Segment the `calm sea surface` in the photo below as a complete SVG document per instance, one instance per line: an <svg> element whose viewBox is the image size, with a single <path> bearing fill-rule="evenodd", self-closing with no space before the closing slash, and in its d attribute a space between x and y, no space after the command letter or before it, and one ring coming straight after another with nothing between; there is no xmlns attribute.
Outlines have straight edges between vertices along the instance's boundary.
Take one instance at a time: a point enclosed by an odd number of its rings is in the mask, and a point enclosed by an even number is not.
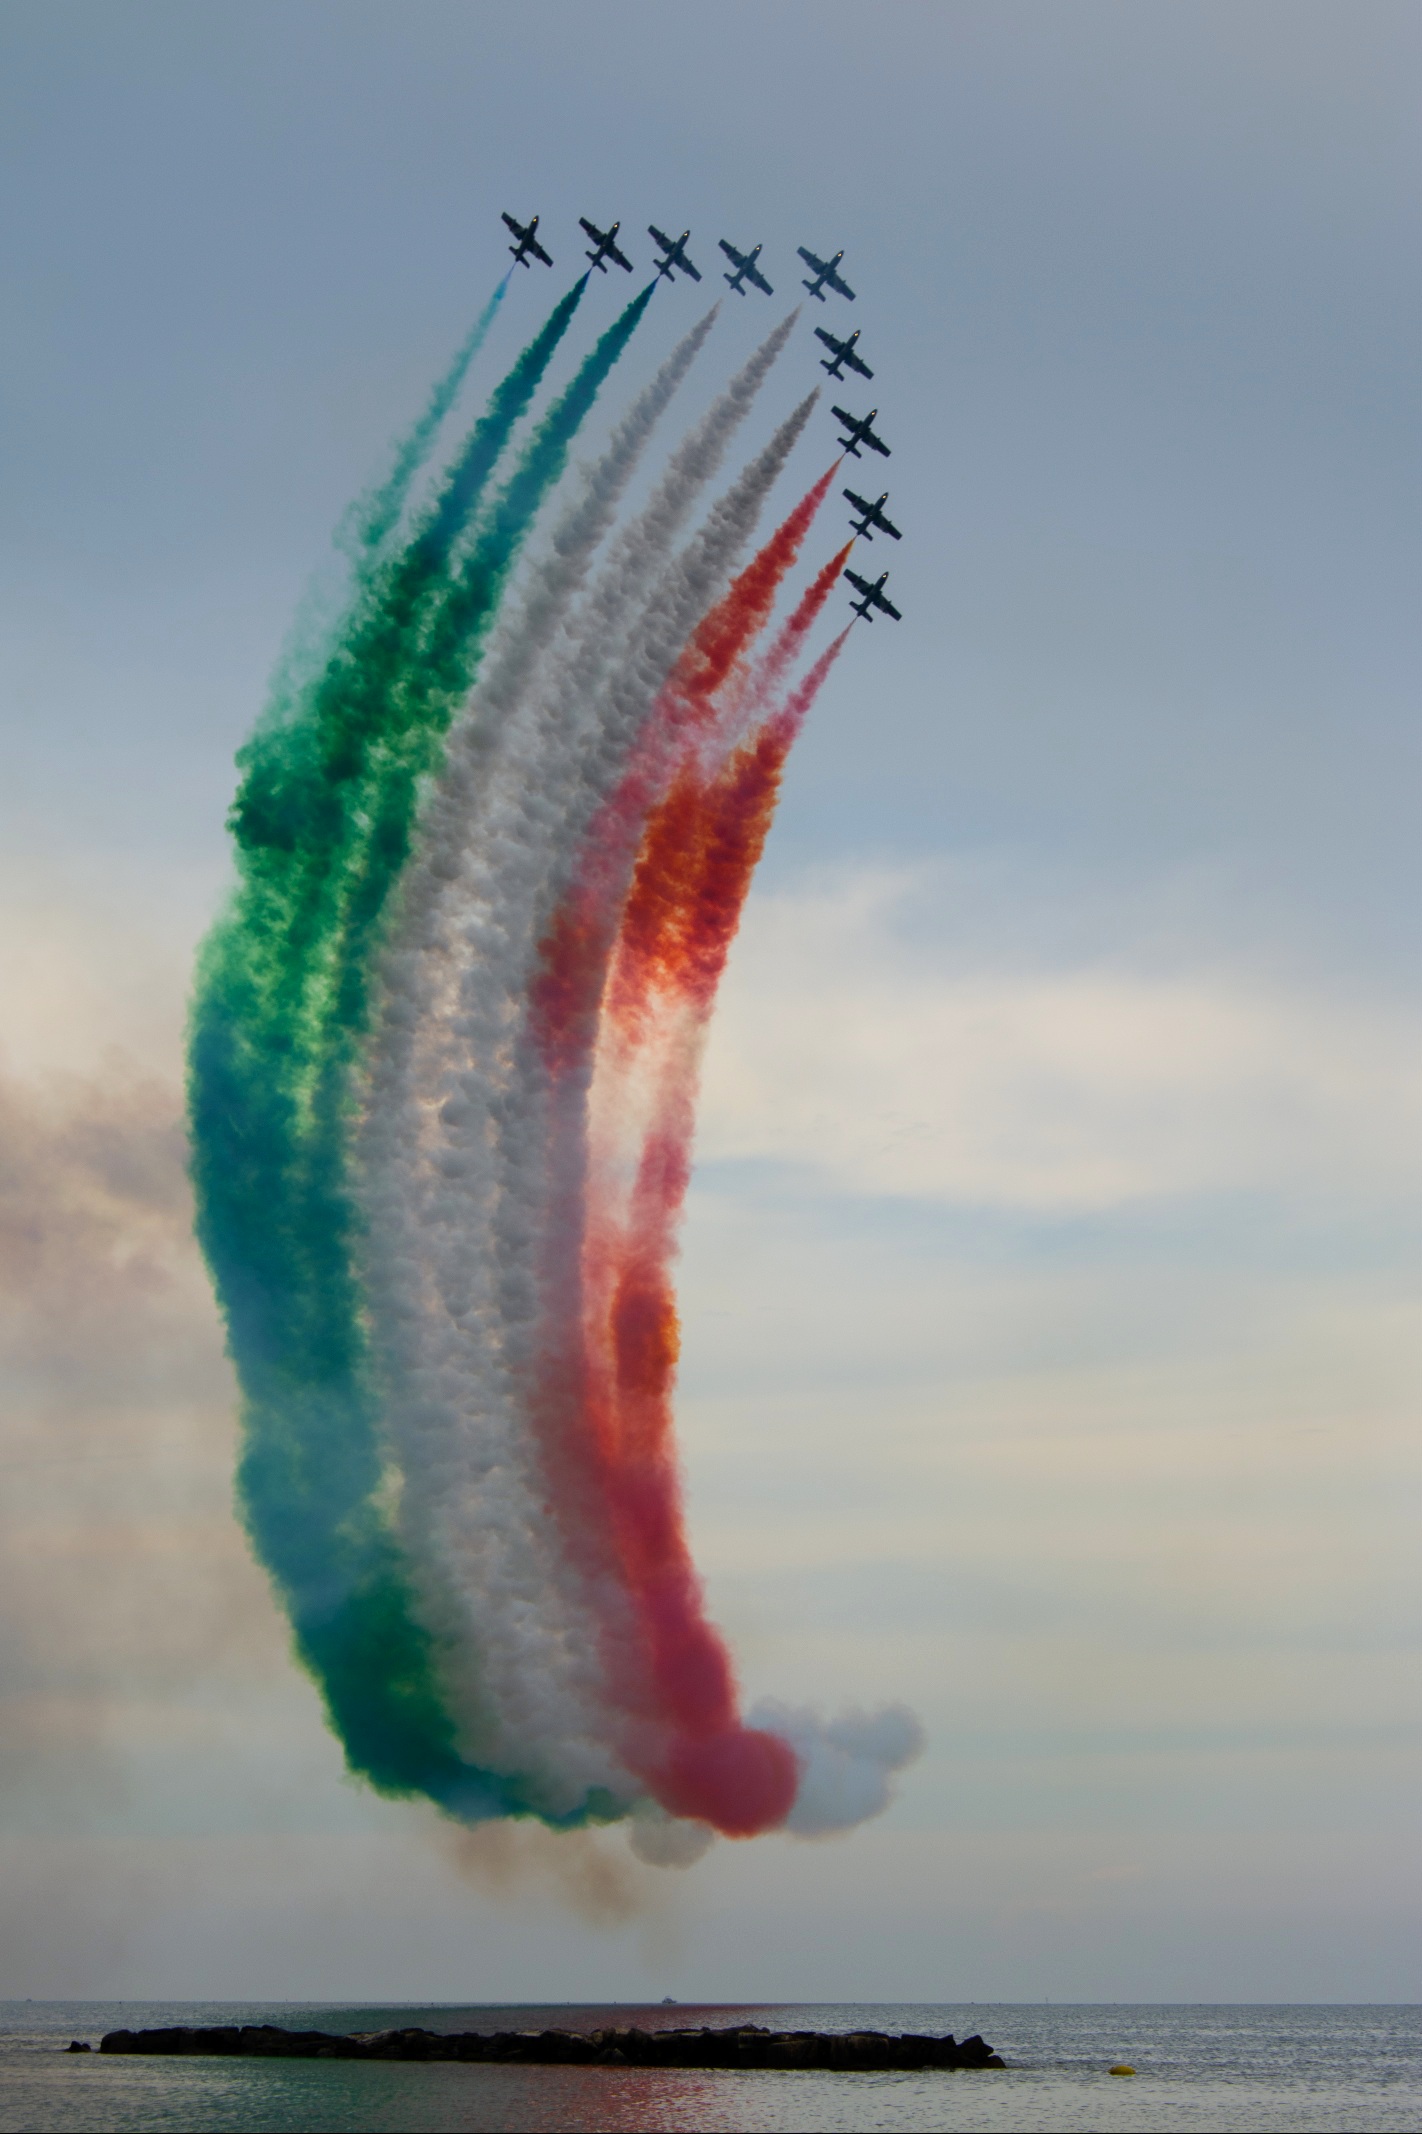
<svg viewBox="0 0 1422 2134"><path fill-rule="evenodd" d="M897 2005L604 2007L395 2007L276 2004L0 2002L0 2129L5 2134L230 2129L246 2134L424 2134L556 2134L723 2130L730 2134L861 2134L861 2130L1003 2130L1003 2134L1219 2129L1221 2133L1422 2134L1422 2010L1402 2007ZM1010 2063L1006 2072L901 2074L656 2070L65 2056L64 2045L114 2028L265 2021L339 2031L416 2024L435 2030L725 2023L741 2020L782 2028L980 2031ZM1106 2070L1123 2059L1138 2069L1135 2079L1112 2078Z"/></svg>

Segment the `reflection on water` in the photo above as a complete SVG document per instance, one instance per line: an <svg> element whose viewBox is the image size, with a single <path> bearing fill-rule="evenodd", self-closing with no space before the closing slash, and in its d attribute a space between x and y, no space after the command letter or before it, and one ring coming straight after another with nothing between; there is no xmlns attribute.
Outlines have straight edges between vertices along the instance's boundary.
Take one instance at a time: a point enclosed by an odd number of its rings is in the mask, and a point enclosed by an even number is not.
<svg viewBox="0 0 1422 2134"><path fill-rule="evenodd" d="M95 2130L226 2129L251 2134L615 2134L863 2134L879 2129L915 2134L1075 2134L1076 2129L1118 2134L1256 2134L1411 2134L1422 2125L1422 2012L1403 2008L1232 2008L951 2006L429 2008L132 2004L0 2004L0 2134L95 2134ZM96 2038L110 2027L261 2020L336 2030L419 2024L434 2030L582 2027L634 2022L645 2028L754 2020L780 2028L980 2031L1013 2063L1006 2073L857 2074L283 2061L67 2057L61 2049L71 2035ZM1135 2081L1112 2080L1106 2070L1123 2056L1140 2071Z"/></svg>

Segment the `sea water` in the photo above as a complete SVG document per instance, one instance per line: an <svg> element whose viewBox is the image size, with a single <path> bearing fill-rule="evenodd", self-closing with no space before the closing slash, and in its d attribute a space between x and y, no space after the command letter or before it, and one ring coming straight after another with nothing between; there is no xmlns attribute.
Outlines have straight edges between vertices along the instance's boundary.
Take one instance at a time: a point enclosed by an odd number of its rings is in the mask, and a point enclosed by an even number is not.
<svg viewBox="0 0 1422 2134"><path fill-rule="evenodd" d="M861 2134L861 2130L1023 2134L1155 2134L1206 2134L1389 2134L1422 2130L1422 2009L1395 2006L925 2005L733 2006L356 2006L277 2004L0 2002L0 2134L128 2134L128 2130L234 2130L243 2134L571 2134L659 2134L662 2129L711 2134ZM466 2065L65 2054L71 2036L95 2045L106 2029L255 2022L346 2032L417 2024L432 2030L578 2028L635 2023L644 2028L750 2021L781 2029L981 2032L1009 2064L1004 2072L850 2073ZM1130 2079L1108 2073L1120 2061L1136 2068Z"/></svg>

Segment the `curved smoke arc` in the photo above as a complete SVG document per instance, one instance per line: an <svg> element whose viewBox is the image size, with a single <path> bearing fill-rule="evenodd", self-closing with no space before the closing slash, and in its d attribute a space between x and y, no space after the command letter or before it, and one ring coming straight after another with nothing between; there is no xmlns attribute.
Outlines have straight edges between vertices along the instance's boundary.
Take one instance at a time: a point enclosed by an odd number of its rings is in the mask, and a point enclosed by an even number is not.
<svg viewBox="0 0 1422 2134"><path fill-rule="evenodd" d="M683 1525L672 1416L677 1330L671 1268L690 1166L699 1061L718 981L772 816L787 753L848 632L794 680L845 556L827 562L767 642L777 603L836 469L830 469L748 562L745 549L817 399L803 398L694 524L694 515L795 328L784 319L671 451L642 509L618 524L628 486L715 324L714 308L676 345L588 467L569 476L568 452L649 310L651 283L625 307L540 416L535 402L587 289L585 276L559 303L498 384L426 504L409 501L505 296L501 283L377 485L338 532L350 569L346 611L305 660L284 664L242 765L232 824L238 885L201 952L189 1032L189 1092L199 1233L225 1314L244 1407L238 1502L353 1771L385 1793L424 1797L461 1820L532 1814L558 1827L631 1815L643 1856L685 1861L710 1834L842 1827L878 1806L919 1736L905 1712L821 1721L791 1704L742 1714L731 1655L706 1614Z"/></svg>

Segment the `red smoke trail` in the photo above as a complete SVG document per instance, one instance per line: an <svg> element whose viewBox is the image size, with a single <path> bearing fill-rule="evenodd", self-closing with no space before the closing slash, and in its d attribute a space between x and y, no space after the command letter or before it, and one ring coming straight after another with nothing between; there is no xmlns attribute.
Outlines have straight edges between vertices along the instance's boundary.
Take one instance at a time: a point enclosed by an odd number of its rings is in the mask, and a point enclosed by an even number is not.
<svg viewBox="0 0 1422 2134"><path fill-rule="evenodd" d="M784 1819L799 1781L793 1757L781 1740L740 1725L730 1656L702 1614L701 1593L684 1532L674 1446L672 1396L679 1335L670 1268L687 1187L701 1049L716 989L773 816L786 756L848 631L835 641L783 708L708 784L688 764L648 825L624 915L607 1015L629 1038L642 1023L652 994L677 1007L679 1025L661 1051L659 1088L625 1221L590 1227L585 1265L587 1298L605 1322L587 1327L592 1405L610 1510L628 1590L641 1617L656 1699L675 1736L643 1774L668 1810L708 1821L729 1834L748 1835Z"/></svg>
<svg viewBox="0 0 1422 2134"><path fill-rule="evenodd" d="M751 747L740 750L710 786L688 765L649 824L620 930L616 960L603 1012L625 1030L659 996L673 993L709 1005L736 927L751 873L758 860L774 807L786 748L767 729Z"/></svg>
<svg viewBox="0 0 1422 2134"><path fill-rule="evenodd" d="M626 1030L646 1013L654 995L675 995L708 1015L778 798L785 759L849 634L848 628L834 640L787 701L709 784L698 780L694 766L688 766L648 825L619 933L616 965L608 983L604 1014ZM813 594L835 566L830 565L811 589Z"/></svg>
<svg viewBox="0 0 1422 2134"><path fill-rule="evenodd" d="M834 589L855 543L852 538L819 572L748 677L727 711L726 729L741 732L762 718L799 656L814 625Z"/></svg>
<svg viewBox="0 0 1422 2134"><path fill-rule="evenodd" d="M784 576L793 566L838 467L837 461L802 499L728 591L697 626L648 714L619 784L598 811L585 836L582 865L542 950L543 971L532 994L545 1052L568 1071L596 1013L616 922L644 824L664 791L687 738L710 723L717 698L768 619Z"/></svg>
<svg viewBox="0 0 1422 2134"><path fill-rule="evenodd" d="M753 677L753 688L760 701L766 701L782 683L801 651L810 631L838 582L854 545L852 538L820 571L775 639Z"/></svg>
<svg viewBox="0 0 1422 2134"><path fill-rule="evenodd" d="M841 462L836 461L798 504L723 598L697 626L662 692L653 720L670 698L679 698L691 716L707 707L770 614L784 576L798 558L799 551Z"/></svg>
<svg viewBox="0 0 1422 2134"><path fill-rule="evenodd" d="M802 499L744 572L698 625L646 718L620 782L589 824L571 885L540 949L541 969L530 990L534 1038L555 1087L563 1092L565 1115L581 1117L583 1091L596 1040L598 1012L629 882L647 820L672 778L686 729L708 725L721 688L766 621L786 572L792 567L836 470L837 461ZM577 1208L569 1207L556 1227L566 1237L582 1234ZM572 1175L554 1155L560 1176Z"/></svg>
<svg viewBox="0 0 1422 2134"><path fill-rule="evenodd" d="M781 710L769 722L768 731L784 736L784 754L788 753L805 722L823 683L851 634L853 626L852 622L833 641Z"/></svg>
<svg viewBox="0 0 1422 2134"><path fill-rule="evenodd" d="M748 1835L784 1820L798 1783L794 1758L780 1739L740 1725L730 1656L702 1613L700 1586L686 1545L670 1422L670 1394L679 1339L669 1272L688 1173L696 1058L659 1098L657 1127L643 1144L624 1247L587 1200L586 1108L604 992L641 846L657 807L653 872L675 870L677 830L702 862L680 881L680 902L708 899L704 964L716 926L708 908L727 904L720 876L753 870L773 807L780 765L752 750L725 792L682 791L675 776L678 757L714 719L719 697L766 621L833 477L830 468L696 629L643 726L620 784L589 828L572 886L541 949L541 971L531 990L532 1026L549 1081L547 1245L542 1271L543 1319L534 1413L569 1548L604 1595L612 1572L631 1611L604 1625L606 1657L616 1692L635 1725L625 1753L655 1793L674 1813L701 1816L729 1835ZM715 977L703 990L708 1012Z"/></svg>

